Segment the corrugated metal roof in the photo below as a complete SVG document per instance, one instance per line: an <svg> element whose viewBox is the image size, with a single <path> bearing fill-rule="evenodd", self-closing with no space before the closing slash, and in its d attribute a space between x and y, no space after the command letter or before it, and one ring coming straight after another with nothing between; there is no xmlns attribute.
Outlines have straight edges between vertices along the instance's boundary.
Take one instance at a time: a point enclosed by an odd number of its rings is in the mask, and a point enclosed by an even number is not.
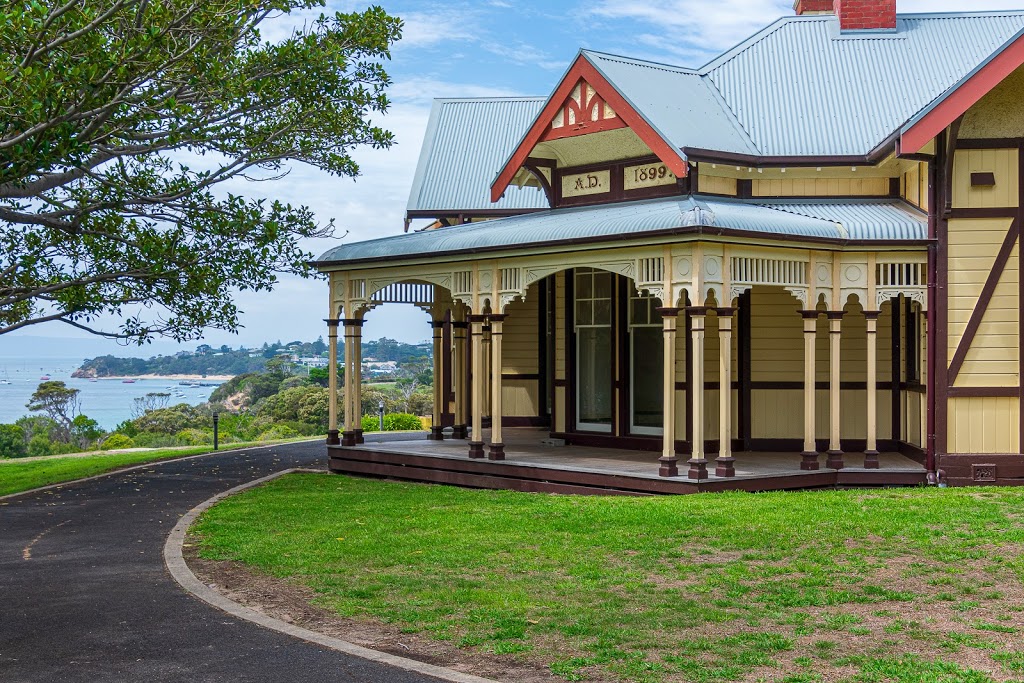
<svg viewBox="0 0 1024 683"><path fill-rule="evenodd" d="M759 200L734 200L699 196L675 197L607 205L559 209L342 245L326 252L317 261L322 264L381 259L401 259L448 253L501 250L580 240L610 241L631 239L658 232L700 227L707 229L719 228L769 236L801 238L821 238L843 241L850 239L890 239L921 240L926 238L927 226L924 218L900 208L903 204L897 200L844 200L780 204Z"/></svg>
<svg viewBox="0 0 1024 683"><path fill-rule="evenodd" d="M489 186L495 174L539 112L545 99L533 97L440 99L434 101L407 208L411 211L456 211L480 209L495 210L509 210L547 208L548 203L543 191L537 188L510 188L499 202L491 204Z"/></svg>
<svg viewBox="0 0 1024 683"><path fill-rule="evenodd" d="M585 56L647 122L668 142L678 148L692 146L744 154L754 154L758 152L731 113L723 104L714 86L694 71L648 62L641 62L607 54L585 51Z"/></svg>
<svg viewBox="0 0 1024 683"><path fill-rule="evenodd" d="M841 226L851 240L921 240L927 238L927 222L924 214L899 201L882 201L871 199L857 200L845 199L831 200L823 199L805 200L780 199L776 200L757 200L761 205L780 211L827 220Z"/></svg>
<svg viewBox="0 0 1024 683"><path fill-rule="evenodd" d="M862 155L870 152L935 99L946 92L1024 28L1024 10L967 14L899 15L896 33L840 34L835 16L785 17L701 70L715 86L756 148L764 156Z"/></svg>
<svg viewBox="0 0 1024 683"><path fill-rule="evenodd" d="M1024 30L1024 11L899 15L896 32L840 32L835 15L784 17L696 71L591 51L582 53L632 105L674 146L761 156L860 156L868 154Z"/></svg>

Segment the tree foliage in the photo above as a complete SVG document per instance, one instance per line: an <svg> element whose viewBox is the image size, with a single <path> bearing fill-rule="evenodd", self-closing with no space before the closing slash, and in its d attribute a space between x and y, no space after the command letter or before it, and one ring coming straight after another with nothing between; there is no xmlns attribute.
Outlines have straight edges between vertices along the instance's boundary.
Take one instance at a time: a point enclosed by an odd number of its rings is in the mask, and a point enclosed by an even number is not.
<svg viewBox="0 0 1024 683"><path fill-rule="evenodd" d="M30 411L44 413L58 426L59 439L64 442L70 442L74 420L78 415L80 407L79 390L67 387L63 381L49 380L40 383L31 396L26 406Z"/></svg>
<svg viewBox="0 0 1024 683"><path fill-rule="evenodd" d="M239 316L230 294L234 289L268 291L281 273L310 274L301 239L330 233L333 225L318 225L308 208L239 196L223 190L225 181L279 177L292 161L305 162L340 177L355 177L359 170L350 153L358 146L389 147L394 138L370 120L388 108L385 88L390 82L381 64L400 35L401 23L376 6L357 13L321 15L279 42L263 41L259 28L267 18L324 5L323 0L37 0L0 4L0 255L0 334L50 320L141 343L161 334L180 340L197 338L206 327L236 330ZM106 313L120 318L113 330L102 323Z"/></svg>

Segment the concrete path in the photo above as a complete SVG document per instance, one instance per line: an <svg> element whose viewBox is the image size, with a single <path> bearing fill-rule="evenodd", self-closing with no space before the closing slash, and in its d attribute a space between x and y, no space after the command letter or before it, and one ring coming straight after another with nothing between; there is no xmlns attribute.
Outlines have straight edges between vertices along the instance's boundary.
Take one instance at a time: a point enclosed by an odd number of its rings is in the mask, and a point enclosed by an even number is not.
<svg viewBox="0 0 1024 683"><path fill-rule="evenodd" d="M182 682L349 682L425 683L436 679L328 650L229 616L184 592L168 575L161 556L165 539L181 515L208 498L231 487L286 468L322 466L326 455L322 443L299 443L172 461L0 502L0 681L7 683L37 681L50 683L111 681Z"/></svg>

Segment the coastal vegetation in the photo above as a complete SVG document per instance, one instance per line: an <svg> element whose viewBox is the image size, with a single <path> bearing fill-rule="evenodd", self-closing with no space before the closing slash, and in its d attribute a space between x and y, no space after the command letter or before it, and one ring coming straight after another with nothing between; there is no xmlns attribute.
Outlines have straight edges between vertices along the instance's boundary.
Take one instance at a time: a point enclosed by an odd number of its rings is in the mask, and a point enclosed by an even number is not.
<svg viewBox="0 0 1024 683"><path fill-rule="evenodd" d="M385 639L398 633L433 642L425 651L458 661L460 650L501 663L540 666L566 680L717 683L728 681L903 683L991 683L1019 679L1024 672L1022 571L1024 567L1024 493L1019 489L908 489L714 494L658 497L578 497L481 490L296 473L225 500L206 512L193 531L202 559L243 564L252 571L309 588L317 605L366 634L379 627ZM309 614L296 605L290 614Z"/></svg>
<svg viewBox="0 0 1024 683"><path fill-rule="evenodd" d="M266 344L259 354L259 370L240 374L218 386L207 401L198 405L172 404L170 392L152 392L133 400L132 417L108 431L81 413L80 391L56 380L42 381L26 407L32 414L0 427L0 458L54 455L102 450L204 446L213 444L214 414L218 419L218 440L223 445L325 435L329 413L328 370L323 367L303 367L294 362L303 353L315 353L324 351L322 339L311 343ZM380 429L378 413L382 404L385 412L384 430L423 429L422 416L432 413L432 371L426 354L430 348L428 344L412 345L385 339L365 343L364 347L390 365L364 386L362 398L366 432ZM130 367L153 368L140 359L113 359L116 363L87 362L80 370L119 373ZM250 358L250 352L217 351L202 346L185 360L203 359L217 353Z"/></svg>

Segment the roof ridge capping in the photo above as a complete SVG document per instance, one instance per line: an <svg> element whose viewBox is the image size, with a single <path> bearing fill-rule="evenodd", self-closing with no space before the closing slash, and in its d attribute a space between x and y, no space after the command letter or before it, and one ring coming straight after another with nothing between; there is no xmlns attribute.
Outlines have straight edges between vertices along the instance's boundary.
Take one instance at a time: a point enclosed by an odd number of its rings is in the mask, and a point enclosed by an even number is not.
<svg viewBox="0 0 1024 683"><path fill-rule="evenodd" d="M508 96L488 96L466 97L440 97L432 98L433 102L444 103L455 102L453 103L470 102L498 102L521 101L544 101L547 96L525 95L510 95Z"/></svg>
<svg viewBox="0 0 1024 683"><path fill-rule="evenodd" d="M657 68L680 72L690 75L700 75L699 71L693 68L645 59L637 58L595 50L587 49L580 49L579 53L588 56L595 56L610 61L614 61L652 68Z"/></svg>

